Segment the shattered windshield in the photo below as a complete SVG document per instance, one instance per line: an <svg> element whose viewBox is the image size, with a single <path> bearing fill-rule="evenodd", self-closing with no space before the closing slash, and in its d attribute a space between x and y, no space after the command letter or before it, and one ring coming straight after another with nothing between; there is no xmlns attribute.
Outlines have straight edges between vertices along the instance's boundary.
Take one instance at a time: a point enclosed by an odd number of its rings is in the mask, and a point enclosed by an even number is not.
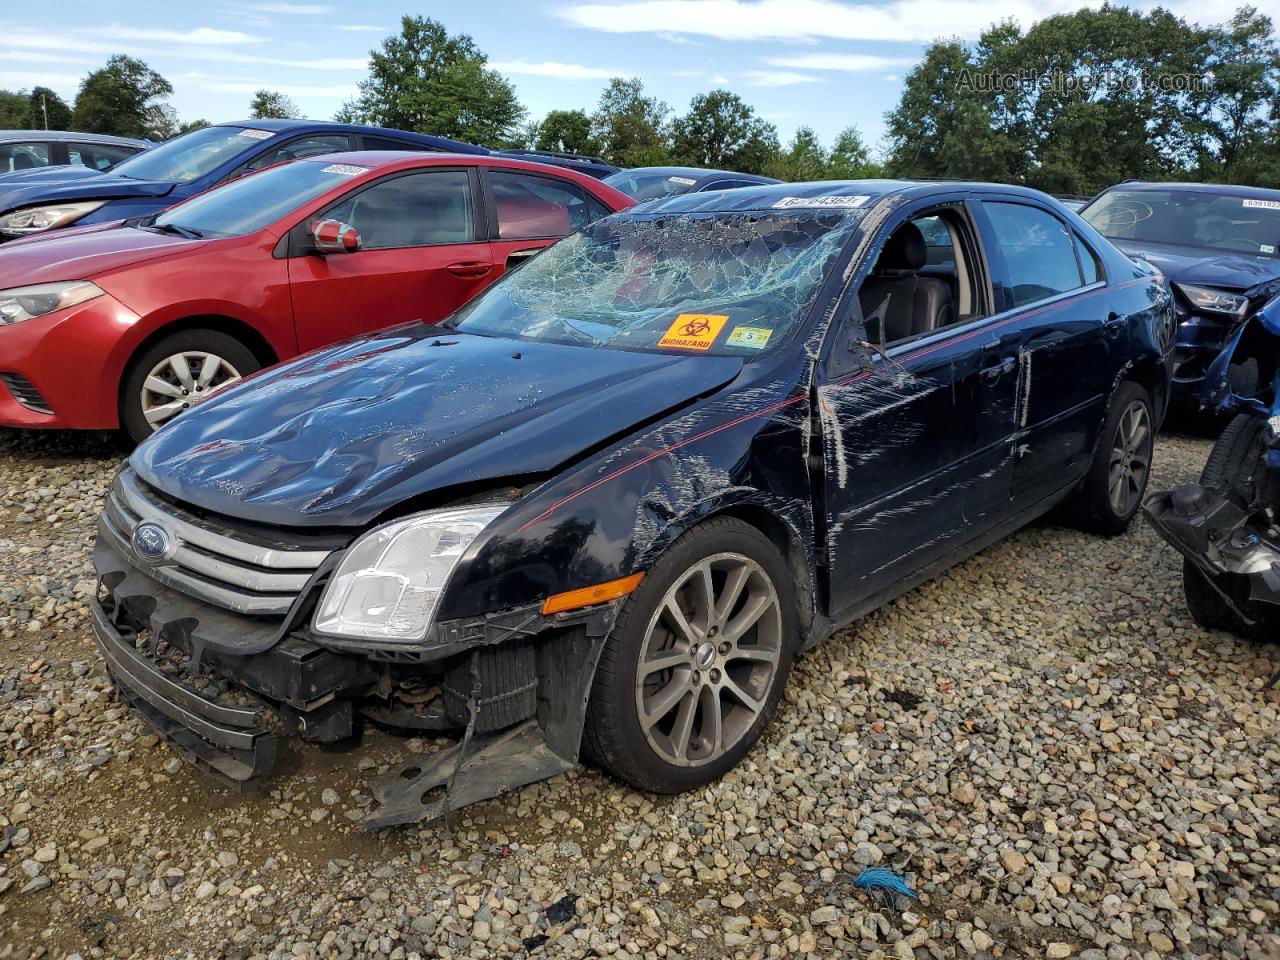
<svg viewBox="0 0 1280 960"><path fill-rule="evenodd" d="M661 352L752 355L780 342L803 317L862 211L806 211L788 210L609 218L559 242L502 280L457 313L451 326L469 333L572 344Z"/></svg>

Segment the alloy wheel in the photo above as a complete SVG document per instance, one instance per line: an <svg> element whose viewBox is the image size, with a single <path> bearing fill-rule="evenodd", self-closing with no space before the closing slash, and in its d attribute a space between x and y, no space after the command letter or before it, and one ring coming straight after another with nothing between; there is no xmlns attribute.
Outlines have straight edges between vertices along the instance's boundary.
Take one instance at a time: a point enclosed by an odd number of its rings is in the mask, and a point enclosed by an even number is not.
<svg viewBox="0 0 1280 960"><path fill-rule="evenodd" d="M240 379L242 374L223 357L203 351L185 351L165 358L154 366L143 383L140 400L143 413L149 425L155 430L200 400L204 399Z"/></svg>
<svg viewBox="0 0 1280 960"><path fill-rule="evenodd" d="M649 745L667 762L680 766L700 766L720 758L746 736L767 706L778 671L783 642L781 610L776 586L758 563L739 553L721 553L700 560L677 578L651 618L641 648L636 674L635 703L641 728Z"/></svg>
<svg viewBox="0 0 1280 960"><path fill-rule="evenodd" d="M1153 439L1150 416L1147 406L1142 400L1133 400L1120 416L1113 440L1109 461L1108 490L1110 505L1118 516L1126 516L1135 509L1144 489L1151 463Z"/></svg>

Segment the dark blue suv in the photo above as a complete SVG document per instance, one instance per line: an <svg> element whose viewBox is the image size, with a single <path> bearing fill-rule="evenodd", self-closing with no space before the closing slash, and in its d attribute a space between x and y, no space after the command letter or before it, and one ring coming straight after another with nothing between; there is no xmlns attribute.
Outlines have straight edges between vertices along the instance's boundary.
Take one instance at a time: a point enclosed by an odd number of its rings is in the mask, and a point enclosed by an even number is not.
<svg viewBox="0 0 1280 960"><path fill-rule="evenodd" d="M1207 369L1228 339L1243 322L1280 291L1280 190L1211 184L1125 182L1102 192L1079 212L1082 217L1124 252L1150 262L1172 282L1178 314L1173 392L1192 402L1198 401ZM1250 385L1238 384L1236 392L1251 393Z"/></svg>
<svg viewBox="0 0 1280 960"><path fill-rule="evenodd" d="M322 154L358 150L415 150L478 154L490 153L486 148L438 137L382 128L303 120L267 119L221 124L191 131L120 163L104 174L84 167L62 167L14 173L0 178L0 242L61 227L132 218L154 213L243 174L284 161Z"/></svg>

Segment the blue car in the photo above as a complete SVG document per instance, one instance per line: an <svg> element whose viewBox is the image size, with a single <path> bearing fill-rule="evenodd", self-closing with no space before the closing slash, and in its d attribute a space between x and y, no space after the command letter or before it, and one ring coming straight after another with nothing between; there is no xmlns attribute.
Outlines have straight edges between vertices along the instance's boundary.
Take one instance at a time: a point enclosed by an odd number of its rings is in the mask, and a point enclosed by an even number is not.
<svg viewBox="0 0 1280 960"><path fill-rule="evenodd" d="M1166 275L1176 292L1178 325L1173 386L1175 397L1198 402L1207 370L1231 335L1266 302L1280 292L1280 190L1210 184L1124 182L1100 193L1079 214L1125 253L1148 261ZM1251 385L1240 384L1241 392L1249 393Z"/></svg>
<svg viewBox="0 0 1280 960"><path fill-rule="evenodd" d="M155 213L228 180L276 163L315 155L356 150L416 150L488 155L488 149L439 137L381 128L304 120L268 119L221 124L191 131L126 160L104 173L85 167L68 166L0 176L0 242L63 227L134 218Z"/></svg>
<svg viewBox="0 0 1280 960"><path fill-rule="evenodd" d="M622 170L604 178L603 182L641 201L657 199L684 194L781 183L777 179L759 175L691 167L645 167Z"/></svg>

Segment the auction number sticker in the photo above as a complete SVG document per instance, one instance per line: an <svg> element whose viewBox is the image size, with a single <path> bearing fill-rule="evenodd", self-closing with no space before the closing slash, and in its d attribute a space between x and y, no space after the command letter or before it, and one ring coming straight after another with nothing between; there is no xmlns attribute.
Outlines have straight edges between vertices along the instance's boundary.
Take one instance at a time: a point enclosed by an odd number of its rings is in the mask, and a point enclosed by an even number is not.
<svg viewBox="0 0 1280 960"><path fill-rule="evenodd" d="M726 341L726 345L744 347L754 349L763 349L767 344L773 331L769 328L740 326L733 329Z"/></svg>
<svg viewBox="0 0 1280 960"><path fill-rule="evenodd" d="M772 207L776 209L784 209L801 207L808 208L859 208L866 204L871 198L867 195L832 195L816 197L784 197L775 202Z"/></svg>
<svg viewBox="0 0 1280 960"><path fill-rule="evenodd" d="M680 314L659 342L658 347L705 351L709 349L729 319L728 315Z"/></svg>
<svg viewBox="0 0 1280 960"><path fill-rule="evenodd" d="M241 130L238 135L239 136L257 140L262 140L267 139L273 136L272 132L264 130L246 128Z"/></svg>
<svg viewBox="0 0 1280 960"><path fill-rule="evenodd" d="M356 165L336 163L322 168L321 172L339 174L346 176L353 176L365 173L367 168Z"/></svg>
<svg viewBox="0 0 1280 960"><path fill-rule="evenodd" d="M1246 208L1280 209L1280 201L1251 199L1244 199L1242 205Z"/></svg>
<svg viewBox="0 0 1280 960"><path fill-rule="evenodd" d="M689 186L694 185L697 181L693 179L681 176L668 176L668 182Z"/></svg>

